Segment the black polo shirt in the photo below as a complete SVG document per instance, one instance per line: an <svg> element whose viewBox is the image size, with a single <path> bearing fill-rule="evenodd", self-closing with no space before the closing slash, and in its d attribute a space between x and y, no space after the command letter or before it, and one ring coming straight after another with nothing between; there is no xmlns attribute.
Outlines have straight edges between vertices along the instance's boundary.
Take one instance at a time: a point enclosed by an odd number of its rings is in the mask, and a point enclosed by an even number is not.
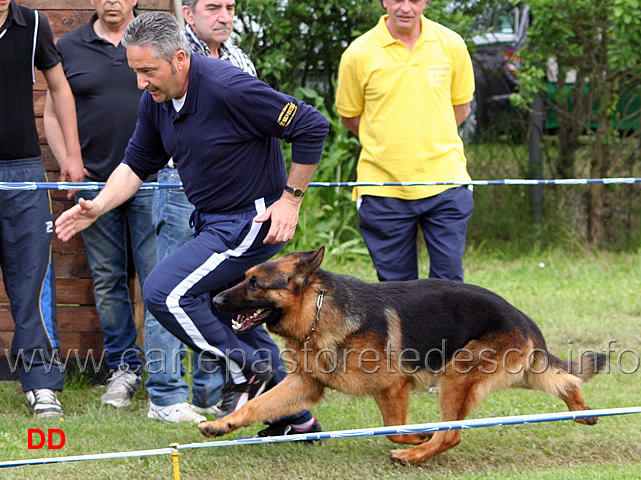
<svg viewBox="0 0 641 480"><path fill-rule="evenodd" d="M116 46L96 34L92 24L99 18L94 14L88 24L64 35L56 46L62 57L63 67L76 101L79 135L84 165L89 172L90 178L96 181L105 181L123 159L126 146L135 128L138 112L138 105L142 92L137 87L136 75L128 65L125 48L120 44Z"/></svg>
<svg viewBox="0 0 641 480"><path fill-rule="evenodd" d="M33 84L35 80L34 66L42 71L51 69L60 62L60 57L55 48L52 30L46 17L41 13L21 6L12 1L10 5L8 18L0 30L0 161L39 157L41 153L33 106Z"/></svg>

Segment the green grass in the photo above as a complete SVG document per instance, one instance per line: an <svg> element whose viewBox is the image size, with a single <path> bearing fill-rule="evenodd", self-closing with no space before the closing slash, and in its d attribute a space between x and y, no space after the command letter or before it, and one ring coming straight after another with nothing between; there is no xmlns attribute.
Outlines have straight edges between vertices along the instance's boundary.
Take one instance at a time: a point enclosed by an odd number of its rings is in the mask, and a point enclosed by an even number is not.
<svg viewBox="0 0 641 480"><path fill-rule="evenodd" d="M338 478L355 479L377 478L486 479L641 479L640 415L602 418L594 428L569 421L476 429L464 432L462 444L421 466L396 466L387 460L389 450L396 447L383 437L325 440L321 445L279 444L183 450L180 455L181 479L245 479L249 478L294 479ZM466 281L493 289L534 318L545 334L550 352L565 358L585 349L605 350L611 340L612 357L610 372L597 377L583 387L584 395L592 408L609 408L641 405L641 380L636 358L625 350L641 352L641 256L628 254L586 254L547 251L506 259L499 254L475 250L465 256ZM100 406L100 390L77 381L60 395L66 414L65 420L35 420L29 413L17 383L0 383L0 398L4 399L0 415L0 460L8 460L164 448L173 442L186 443L205 441L194 425L166 425L146 418L147 402L145 392L139 392L130 407L118 411ZM171 458L165 456L92 461L3 469L0 476L5 479L172 479ZM380 415L372 399L351 397L329 390L325 400L312 409L326 430L361 428L381 425ZM470 418L477 418L565 411L562 401L537 392L510 390L492 394ZM62 428L67 442L60 451L27 450L27 431L31 428ZM411 421L418 423L438 420L436 395L421 391L412 394ZM324 267L373 281L375 274L367 259L344 262L330 251ZM259 430L260 424L242 430L245 434ZM425 259L421 270L426 271Z"/></svg>

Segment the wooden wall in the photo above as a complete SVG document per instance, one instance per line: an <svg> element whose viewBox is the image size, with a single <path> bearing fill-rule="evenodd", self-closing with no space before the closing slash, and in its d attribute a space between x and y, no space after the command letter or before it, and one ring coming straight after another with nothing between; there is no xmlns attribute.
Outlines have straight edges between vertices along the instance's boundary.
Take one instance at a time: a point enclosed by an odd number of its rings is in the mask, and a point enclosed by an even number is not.
<svg viewBox="0 0 641 480"><path fill-rule="evenodd" d="M53 247L57 281L58 318L61 341L61 355L65 358L69 353L73 359L77 350L79 357L86 357L88 350L93 350L95 358L100 358L103 349L102 344L103 336L101 326L96 313L91 276L81 235L78 235L66 243L58 241L54 234ZM62 35L87 23L95 11L90 0L17 0L19 4L39 10L45 14L49 20L56 40ZM46 83L41 72L36 70L36 83L34 87L34 107L42 151L43 161L48 172L49 181L57 181L59 177L57 164L46 141L42 119L46 89ZM11 374L5 351L10 351L14 327L7 296L0 278L0 379L16 378ZM138 342L142 347L143 335L143 310L139 284L132 269L130 273L130 284L138 328ZM139 0L138 7L139 11L158 10L174 12L174 0ZM51 192L55 218L73 202L66 199L66 192Z"/></svg>

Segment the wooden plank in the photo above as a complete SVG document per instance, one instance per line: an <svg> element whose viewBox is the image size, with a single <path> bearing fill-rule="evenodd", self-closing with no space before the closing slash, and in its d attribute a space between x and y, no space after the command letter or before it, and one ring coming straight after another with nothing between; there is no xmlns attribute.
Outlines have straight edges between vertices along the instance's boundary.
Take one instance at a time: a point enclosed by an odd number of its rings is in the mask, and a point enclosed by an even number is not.
<svg viewBox="0 0 641 480"><path fill-rule="evenodd" d="M79 357L85 357L90 349L94 354L94 358L99 359L101 354L104 350L103 345L103 332L60 332L60 349L62 357L66 357L68 351L78 351Z"/></svg>
<svg viewBox="0 0 641 480"><path fill-rule="evenodd" d="M50 10L81 10L85 9L94 10L91 0L20 0L20 4L29 8L38 9L45 11ZM173 11L173 0L138 0L138 10L162 10Z"/></svg>
<svg viewBox="0 0 641 480"><path fill-rule="evenodd" d="M50 147L46 144L41 143L42 159L45 168L48 172L53 171L57 172L59 169L59 167L52 152Z"/></svg>
<svg viewBox="0 0 641 480"><path fill-rule="evenodd" d="M57 307L58 317L58 326L59 332L102 332L102 328L95 308L94 306L72 306L60 305ZM3 305L4 308L0 308L0 331L13 331L15 326L8 305Z"/></svg>
<svg viewBox="0 0 641 480"><path fill-rule="evenodd" d="M43 10L43 11L50 10L58 10L62 9L69 10L83 9L94 10L91 0L21 0L20 4L29 8Z"/></svg>
<svg viewBox="0 0 641 480"><path fill-rule="evenodd" d="M77 234L68 241L67 242L63 242L58 239L55 234L52 243L52 249L56 252L60 252L66 254L71 254L76 255L84 259L83 261L86 261L86 254L83 240L81 234ZM55 203L54 202L54 207L60 204ZM58 218L59 214L54 216L54 218ZM85 275L77 275L83 277ZM60 208L60 213L62 210Z"/></svg>
<svg viewBox="0 0 641 480"><path fill-rule="evenodd" d="M72 253L54 252L54 261L56 276L58 278L91 278L91 270L85 255L80 255L77 253Z"/></svg>
<svg viewBox="0 0 641 480"><path fill-rule="evenodd" d="M43 11L46 15L52 28L54 39L56 42L61 36L86 24L90 21L91 17L95 12L94 8L86 10L57 10Z"/></svg>
<svg viewBox="0 0 641 480"><path fill-rule="evenodd" d="M69 305L94 306L95 302L93 291L93 282L91 278L56 278L57 305ZM139 285L138 276L129 280L129 285L131 301L134 309L141 308L143 304ZM0 281L0 314L5 310L9 312L9 299L3 285Z"/></svg>
<svg viewBox="0 0 641 480"><path fill-rule="evenodd" d="M60 332L60 354L63 360L68 357L71 360L76 360L76 351L79 358L86 358L90 350L97 363L100 359L103 351L103 336L102 332L94 332L90 333L86 332ZM0 331L0 358L6 357L5 350L10 351L13 337L13 331Z"/></svg>
<svg viewBox="0 0 641 480"><path fill-rule="evenodd" d="M57 306L58 316L59 331L72 332L102 332L102 328L95 306L70 306L61 305Z"/></svg>
<svg viewBox="0 0 641 480"><path fill-rule="evenodd" d="M46 78L45 80L44 74L39 70L37 69L35 70L36 74L36 81L34 85L33 86L33 90L36 91L46 91L47 87Z"/></svg>
<svg viewBox="0 0 641 480"><path fill-rule="evenodd" d="M93 292L93 281L90 279L75 278L71 279L67 278L57 278L56 282L57 300L58 304L91 305L95 303Z"/></svg>
<svg viewBox="0 0 641 480"><path fill-rule="evenodd" d="M46 143L46 138L44 128L44 122L42 118L37 116L36 121L36 125L40 144Z"/></svg>
<svg viewBox="0 0 641 480"><path fill-rule="evenodd" d="M34 100L34 110L36 117L42 117L43 115L46 96L46 91L40 90L34 92L33 96Z"/></svg>
<svg viewBox="0 0 641 480"><path fill-rule="evenodd" d="M11 344L13 337L13 331L0 331L0 358L6 357L5 351L11 351Z"/></svg>
<svg viewBox="0 0 641 480"><path fill-rule="evenodd" d="M56 278L57 304L87 305L94 305L95 301L93 293L93 281L89 278ZM0 303L9 304L9 299L3 285L0 281Z"/></svg>

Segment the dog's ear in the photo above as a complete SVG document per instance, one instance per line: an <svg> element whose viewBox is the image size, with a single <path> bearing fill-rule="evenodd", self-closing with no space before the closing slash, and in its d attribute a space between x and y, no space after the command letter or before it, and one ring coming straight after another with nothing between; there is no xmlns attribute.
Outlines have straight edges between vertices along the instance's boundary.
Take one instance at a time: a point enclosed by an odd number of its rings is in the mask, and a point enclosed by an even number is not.
<svg viewBox="0 0 641 480"><path fill-rule="evenodd" d="M312 251L300 252L298 254L299 257L298 260L297 270L301 271L301 270L308 274L312 273L318 270L321 264L324 257L324 246L320 246L317 250Z"/></svg>

